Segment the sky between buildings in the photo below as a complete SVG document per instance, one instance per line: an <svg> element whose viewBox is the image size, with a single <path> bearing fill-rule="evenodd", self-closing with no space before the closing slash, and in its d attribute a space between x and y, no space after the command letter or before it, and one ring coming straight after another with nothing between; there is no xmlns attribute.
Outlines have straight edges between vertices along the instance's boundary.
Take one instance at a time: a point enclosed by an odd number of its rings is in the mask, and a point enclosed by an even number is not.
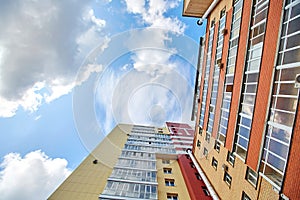
<svg viewBox="0 0 300 200"><path fill-rule="evenodd" d="M45 199L102 139L117 123L130 123L161 126L167 121L173 121L190 123L190 119L198 50L199 37L203 35L205 26L200 27L196 25L196 19L181 17L182 0L130 0L114 1L110 0L80 1L62 0L64 1L2 0L0 4L0 128L1 135L0 146L0 199L18 199L22 193L22 199Z"/></svg>

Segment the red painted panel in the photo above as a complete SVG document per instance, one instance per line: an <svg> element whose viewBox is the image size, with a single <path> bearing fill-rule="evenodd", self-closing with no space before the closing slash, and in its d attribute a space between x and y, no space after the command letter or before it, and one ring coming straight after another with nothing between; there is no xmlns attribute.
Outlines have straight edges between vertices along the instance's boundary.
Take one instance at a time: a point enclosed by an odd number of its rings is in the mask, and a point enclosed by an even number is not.
<svg viewBox="0 0 300 200"><path fill-rule="evenodd" d="M193 168L190 163L192 162L190 158L187 157L187 155L180 155L178 159L178 162L180 166L181 172L184 178L190 197L193 200L211 200L212 198L211 196L207 196L202 189L202 187L206 187L203 181L198 179L197 178L196 174L197 172L196 168Z"/></svg>

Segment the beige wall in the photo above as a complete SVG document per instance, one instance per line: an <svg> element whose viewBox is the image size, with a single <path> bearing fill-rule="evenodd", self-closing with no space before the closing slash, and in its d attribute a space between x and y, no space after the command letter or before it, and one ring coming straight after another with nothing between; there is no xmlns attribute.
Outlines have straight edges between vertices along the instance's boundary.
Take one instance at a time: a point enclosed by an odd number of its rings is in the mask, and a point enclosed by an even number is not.
<svg viewBox="0 0 300 200"><path fill-rule="evenodd" d="M113 166L115 165L123 147L127 139L127 135L130 131L132 126L128 125L119 125L113 129L113 130L95 149L73 172L57 189L49 198L49 200L98 200L99 195L103 190L105 186L107 178L109 177L112 171ZM92 164L95 159L99 160L97 164Z"/></svg>
<svg viewBox="0 0 300 200"><path fill-rule="evenodd" d="M220 1L212 12L210 13L209 18L211 20L215 19L217 23L219 21L220 17L221 10L224 8L226 8L226 13L230 8L231 10L232 4L233 1L231 0L224 0L226 1L222 0L224 1Z"/></svg>
<svg viewBox="0 0 300 200"><path fill-rule="evenodd" d="M162 164L162 159L157 159L157 171L158 191L158 199L161 200L166 200L167 198L167 193L174 193L178 194L179 199L186 200L190 199L188 191L185 184L184 179L181 173L180 167L177 161L178 160L170 160L170 164ZM165 186L165 179L174 179L175 181L175 186ZM164 174L163 170L164 166L166 168L172 168L172 174Z"/></svg>
<svg viewBox="0 0 300 200"><path fill-rule="evenodd" d="M237 199L241 199L243 190L251 199L278 199L279 195L272 189L272 185L260 176L256 187L254 186L245 179L246 174L247 166L240 158L236 157L235 160L234 167L227 161L227 157L228 151L225 147L221 145L220 152L217 152L214 148L215 141L212 137L208 144L205 140L205 136L206 132L204 130L202 136L198 134L196 136L201 142L201 147L194 147L194 154L199 164L221 199L227 200ZM231 186L228 186L226 182L223 180L224 176L224 171L222 168L223 163L228 167L228 174L232 177L232 181ZM217 170L212 165L212 160L213 156L218 162ZM209 153L206 158L203 154L203 150L205 146L208 149Z"/></svg>

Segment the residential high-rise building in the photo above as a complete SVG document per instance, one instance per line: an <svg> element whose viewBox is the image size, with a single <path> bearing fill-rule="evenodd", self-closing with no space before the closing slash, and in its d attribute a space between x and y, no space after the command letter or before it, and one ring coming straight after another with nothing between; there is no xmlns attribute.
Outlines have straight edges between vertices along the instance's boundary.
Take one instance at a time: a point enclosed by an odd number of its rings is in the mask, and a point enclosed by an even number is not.
<svg viewBox="0 0 300 200"><path fill-rule="evenodd" d="M209 190L206 186L202 176L197 169L199 166L187 153L191 149L194 137L194 131L189 125L176 123L167 122L165 128L159 128L148 126L119 124L74 171L57 189L49 198L49 200L58 199L86 199L90 200L105 199L165 199L171 200L182 199L212 199Z"/></svg>
<svg viewBox="0 0 300 200"><path fill-rule="evenodd" d="M183 15L200 18L197 24L203 26L202 24L206 18L206 33L200 41L199 75L196 80L194 112L196 123L195 137L192 154L197 161L217 195L222 199L300 199L300 163L299 154L300 150L299 133L300 122L299 101L300 75L300 0L208 0L204 1L192 0L184 0Z"/></svg>

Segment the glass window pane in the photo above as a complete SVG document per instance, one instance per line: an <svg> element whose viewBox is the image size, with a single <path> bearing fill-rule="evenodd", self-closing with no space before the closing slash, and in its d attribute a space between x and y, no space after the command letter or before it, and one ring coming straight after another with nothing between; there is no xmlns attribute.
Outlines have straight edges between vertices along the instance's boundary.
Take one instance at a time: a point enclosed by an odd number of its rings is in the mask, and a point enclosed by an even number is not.
<svg viewBox="0 0 300 200"><path fill-rule="evenodd" d="M243 103L244 101L244 103L254 105L255 97L254 95L244 95Z"/></svg>
<svg viewBox="0 0 300 200"><path fill-rule="evenodd" d="M253 82L257 82L258 78L258 73L251 73L253 74L248 74L247 77L247 81L248 83Z"/></svg>
<svg viewBox="0 0 300 200"><path fill-rule="evenodd" d="M285 163L285 162L277 157L276 157L273 155L269 153L268 156L268 160L267 162L273 166L281 171L283 171Z"/></svg>
<svg viewBox="0 0 300 200"><path fill-rule="evenodd" d="M259 70L260 64L260 59L255 59L257 60L253 60L248 63L248 69L246 70L251 71L255 71Z"/></svg>
<svg viewBox="0 0 300 200"><path fill-rule="evenodd" d="M247 87L245 91L247 93L255 93L256 91L256 84L252 85L247 85Z"/></svg>
<svg viewBox="0 0 300 200"><path fill-rule="evenodd" d="M271 136L284 142L288 143L289 141L290 136L289 132L286 131L275 127L273 127L272 130L272 134Z"/></svg>
<svg viewBox="0 0 300 200"><path fill-rule="evenodd" d="M296 102L297 104L297 99L293 98L287 98L279 97L277 98L276 109L277 109L289 111L295 112L296 110L297 105Z"/></svg>
<svg viewBox="0 0 300 200"><path fill-rule="evenodd" d="M274 115L274 122L279 123L277 124L281 124L292 127L293 126L294 118L294 114L292 113L288 113L280 111L275 111L271 114Z"/></svg>
<svg viewBox="0 0 300 200"><path fill-rule="evenodd" d="M264 38L264 35L261 35L257 37L253 39L252 40L251 45L253 46L257 45L261 45L259 44L262 43Z"/></svg>
<svg viewBox="0 0 300 200"><path fill-rule="evenodd" d="M287 49L298 46L300 45L300 33L292 36L291 36L287 39L287 43L286 47Z"/></svg>
<svg viewBox="0 0 300 200"><path fill-rule="evenodd" d="M241 126L239 126L239 134L243 136L244 137L249 138L250 130Z"/></svg>
<svg viewBox="0 0 300 200"><path fill-rule="evenodd" d="M253 49L251 55L251 59L255 58L260 57L262 52L262 48L255 48L257 49Z"/></svg>
<svg viewBox="0 0 300 200"><path fill-rule="evenodd" d="M295 5L292 9L291 13L291 17L289 18L294 18L295 16L300 15L300 4L299 3Z"/></svg>
<svg viewBox="0 0 300 200"><path fill-rule="evenodd" d="M261 21L265 18L266 18L267 14L267 9L258 14L255 18L255 23L257 23Z"/></svg>
<svg viewBox="0 0 300 200"><path fill-rule="evenodd" d="M283 158L286 158L287 156L288 151L288 147L271 139L269 145L269 150L273 152Z"/></svg>
<svg viewBox="0 0 300 200"><path fill-rule="evenodd" d="M291 63L298 62L300 61L300 48L292 50L291 50L284 53L283 64L287 64Z"/></svg>
<svg viewBox="0 0 300 200"><path fill-rule="evenodd" d="M283 81L287 81L294 80L296 74L300 73L300 67L294 67L296 68L292 68L282 69L281 72L281 76L280 80Z"/></svg>
<svg viewBox="0 0 300 200"><path fill-rule="evenodd" d="M290 34L296 32L300 30L300 25L299 27L300 21L300 17L297 18L289 22L288 29L288 34Z"/></svg>
<svg viewBox="0 0 300 200"><path fill-rule="evenodd" d="M253 106L246 105L242 105L242 113L243 113L249 116L252 116L253 110Z"/></svg>
<svg viewBox="0 0 300 200"><path fill-rule="evenodd" d="M247 149L248 142L246 142L248 141L244 139L240 137L239 136L238 143L239 144L243 147Z"/></svg>
<svg viewBox="0 0 300 200"><path fill-rule="evenodd" d="M294 87L294 83L287 83L285 84L281 83L280 86L279 94L286 95L293 95L297 96L298 92L298 89Z"/></svg>
<svg viewBox="0 0 300 200"><path fill-rule="evenodd" d="M252 126L251 125L251 120L245 117L242 117L242 124L248 127Z"/></svg>

